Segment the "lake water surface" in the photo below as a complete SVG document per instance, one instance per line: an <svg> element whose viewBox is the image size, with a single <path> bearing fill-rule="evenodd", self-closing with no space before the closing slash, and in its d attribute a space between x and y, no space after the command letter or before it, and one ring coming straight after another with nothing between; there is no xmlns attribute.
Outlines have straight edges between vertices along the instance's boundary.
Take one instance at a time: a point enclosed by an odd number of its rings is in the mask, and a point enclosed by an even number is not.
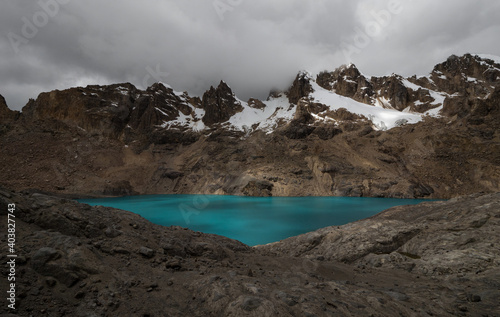
<svg viewBox="0 0 500 317"><path fill-rule="evenodd" d="M316 230L327 226L342 225L372 216L384 210L394 206L415 204L429 200L407 199L376 198L330 197L251 197L200 195L148 195L114 198L92 199L82 199L78 201L92 205L99 205L117 208L134 212L154 223L165 226L177 225L205 233L212 233L238 240L251 246L273 242L289 237Z"/></svg>

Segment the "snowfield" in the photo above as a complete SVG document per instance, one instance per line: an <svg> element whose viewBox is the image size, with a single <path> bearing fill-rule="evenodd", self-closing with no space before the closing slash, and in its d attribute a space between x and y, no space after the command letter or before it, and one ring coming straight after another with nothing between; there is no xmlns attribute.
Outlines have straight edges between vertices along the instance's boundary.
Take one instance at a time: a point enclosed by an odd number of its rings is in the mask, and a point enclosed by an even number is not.
<svg viewBox="0 0 500 317"><path fill-rule="evenodd" d="M373 106L358 102L352 99L345 97L324 89L314 82L311 83L315 91L310 95L313 97L314 102L318 102L327 105L332 110L336 110L343 108L352 113L364 116L368 119L372 121L375 127L380 130L390 129L397 126L396 122L403 120L407 120L407 123L413 124L422 120L422 115L414 113L402 112L395 110L383 108L379 106Z"/></svg>
<svg viewBox="0 0 500 317"><path fill-rule="evenodd" d="M259 129L267 132L271 132L278 127L280 120L291 121L295 113L295 107L289 103L288 98L282 93L278 98L275 98L262 102L267 106L263 109L256 109L249 106L246 102L240 101L244 109L242 112L236 114L228 120L231 127L234 129L242 131L247 131L257 124Z"/></svg>
<svg viewBox="0 0 500 317"><path fill-rule="evenodd" d="M363 116L373 122L375 128L379 130L384 130L394 128L401 122L412 124L421 121L424 115L419 113L403 112L378 106L374 106L358 102L350 98L344 97L320 87L314 80L311 80L311 84L314 90L309 96L310 101L324 104L332 111L344 108L351 113ZM256 128L270 133L279 125L279 122L288 122L293 119L295 112L295 105L291 105L286 96L283 94L277 98L273 98L263 103L267 106L261 110L250 107L247 103L240 101L244 109L243 111L233 116L228 122L230 127L236 130L247 131L251 129L255 125L259 126ZM444 96L435 93L436 104L444 100ZM439 110L425 114L437 116ZM325 120L318 116L313 116L318 120Z"/></svg>

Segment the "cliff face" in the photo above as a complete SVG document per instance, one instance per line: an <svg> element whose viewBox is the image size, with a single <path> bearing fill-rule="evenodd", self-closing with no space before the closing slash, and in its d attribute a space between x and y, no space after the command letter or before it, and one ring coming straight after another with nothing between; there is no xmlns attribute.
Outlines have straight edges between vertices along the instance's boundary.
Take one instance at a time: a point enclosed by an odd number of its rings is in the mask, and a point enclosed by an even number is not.
<svg viewBox="0 0 500 317"><path fill-rule="evenodd" d="M368 104L372 104L375 93L372 83L359 72L355 65L351 64L351 65L341 67L333 72L323 72L318 75L317 78L318 85L328 90L333 90L340 95Z"/></svg>
<svg viewBox="0 0 500 317"><path fill-rule="evenodd" d="M304 72L299 73L286 93L275 92L266 100L240 101L224 81L206 92L200 99L158 83L142 91L130 84L81 87L41 94L36 100L31 100L17 117L5 107L0 106L10 119L0 138L0 171L4 176L0 183L12 189L34 188L65 193L96 195L183 193L254 195L319 195L447 198L481 191L490 192L500 191L500 158L499 63L486 58L467 55L451 58L434 68L430 76L405 78L397 75L367 78L353 65L319 74L316 79Z"/></svg>
<svg viewBox="0 0 500 317"><path fill-rule="evenodd" d="M344 226L327 228L269 245L251 248L239 242L222 237L192 231L178 227L164 227L152 224L140 216L124 211L102 207L92 207L69 200L31 192L16 193L0 189L0 222L7 223L7 204L16 203L16 310L19 315L77 316L212 316L285 316L296 315L321 316L328 315L359 316L380 315L389 316L432 315L437 316L469 314L473 316L495 315L498 309L500 253L496 247L500 242L500 195L478 195L447 202L426 203L415 206L396 207L369 219ZM9 268L5 265L0 268L3 276L7 276ZM1 306L0 314L8 313L6 304Z"/></svg>
<svg viewBox="0 0 500 317"><path fill-rule="evenodd" d="M482 97L487 96L491 91L492 86L497 86L500 75L500 64L496 61L486 58L478 58L469 54L459 57L454 55L450 57L444 62L435 66L431 74L431 78L435 86L438 90L447 92L452 94L458 91L463 91L467 95Z"/></svg>
<svg viewBox="0 0 500 317"><path fill-rule="evenodd" d="M15 111L10 110L6 103L5 99L1 94L0 97L0 124L5 124L10 123L15 120L16 120L19 115L19 113Z"/></svg>
<svg viewBox="0 0 500 317"><path fill-rule="evenodd" d="M217 123L221 123L227 121L235 114L239 112L243 109L240 103L236 99L231 89L225 82L221 81L217 88L212 87L203 95L202 102L202 106L205 111L205 115L203 117L203 122L210 126Z"/></svg>
<svg viewBox="0 0 500 317"><path fill-rule="evenodd" d="M185 98L188 96L179 94L161 84L156 84L142 92L129 83L105 86L88 86L84 88L73 88L62 91L54 91L47 93L43 93L35 100L31 100L23 109L23 119L28 122L43 121L60 122L72 127L77 127L93 134L97 134L115 139L120 138L129 129L133 129L139 133L147 135L166 122L172 121L180 115L188 115L192 113L195 107L201 106L199 100Z"/></svg>
<svg viewBox="0 0 500 317"><path fill-rule="evenodd" d="M305 72L300 72L296 77L290 88L287 93L289 102L292 104L297 104L299 101L301 99L308 96L313 90L310 83L310 75Z"/></svg>

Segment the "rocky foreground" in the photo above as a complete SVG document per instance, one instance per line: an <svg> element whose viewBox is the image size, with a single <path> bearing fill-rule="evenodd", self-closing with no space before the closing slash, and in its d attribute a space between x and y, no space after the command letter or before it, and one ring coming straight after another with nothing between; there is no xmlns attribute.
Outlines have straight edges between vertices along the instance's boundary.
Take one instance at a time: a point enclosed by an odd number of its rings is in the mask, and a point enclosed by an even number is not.
<svg viewBox="0 0 500 317"><path fill-rule="evenodd" d="M13 313L22 316L334 316L499 316L500 278L500 194L478 194L445 202L432 202L392 208L374 217L344 226L327 228L265 246L249 247L239 242L218 236L195 232L179 227L164 227L155 225L132 213L105 207L92 207L69 200L31 192L14 192L0 190L1 231L6 232L8 203L16 203L16 276L17 299L15 312L7 310L7 303L4 299L0 309L3 317ZM2 293L6 294L8 267L2 265ZM7 246L6 236L2 233L2 245Z"/></svg>

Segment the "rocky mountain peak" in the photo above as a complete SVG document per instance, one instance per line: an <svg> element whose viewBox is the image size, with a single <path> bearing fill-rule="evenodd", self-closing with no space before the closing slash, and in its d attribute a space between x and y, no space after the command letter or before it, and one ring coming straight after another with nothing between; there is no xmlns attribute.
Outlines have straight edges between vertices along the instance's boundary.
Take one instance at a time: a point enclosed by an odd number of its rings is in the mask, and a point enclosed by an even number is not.
<svg viewBox="0 0 500 317"><path fill-rule="evenodd" d="M106 136L115 139L126 138L154 139L153 132L178 118L181 113L187 116L192 113L193 106L200 106L199 100L195 98L189 98L160 83L154 84L145 91L138 89L130 83L103 86L91 85L92 86L71 88L63 91L55 90L51 92L40 94L36 100L31 99L23 109L23 117L30 121L42 121L46 124L52 122L56 123L57 129L65 129L66 126L75 127L88 133Z"/></svg>
<svg viewBox="0 0 500 317"><path fill-rule="evenodd" d="M138 90L132 84L116 84L105 86L98 86L76 87L61 91L57 90L45 93L41 93L36 100L31 99L23 109L23 116L29 120L38 121L42 120L47 122L56 121L64 123L70 126L77 127L91 133L95 132L104 135L117 137L125 125L130 114L131 109L137 96Z"/></svg>
<svg viewBox="0 0 500 317"><path fill-rule="evenodd" d="M18 117L19 113L10 109L7 105L5 99L1 94L0 96L0 124L1 124L15 120Z"/></svg>
<svg viewBox="0 0 500 317"><path fill-rule="evenodd" d="M168 84L156 83L144 91L129 83L101 86L79 87L41 94L36 100L31 100L23 110L23 117L33 121L43 120L66 124L89 132L123 139L125 134L130 136L127 140L140 137L149 142L158 142L158 137L151 138L152 134L161 135L161 139L174 130L183 133L189 130L195 134L208 128L221 128L231 130L245 131L244 127L254 126L269 132L290 122L293 116L292 110L303 98L310 103L309 109L312 114L327 116L326 111L333 113L340 107L351 113L367 118L382 129L398 126L393 122L387 125L386 116L372 106L381 107L393 111L396 117L403 116L412 123L420 122L423 112L433 116L440 114L452 116L460 112L462 119L470 109L466 105L469 99L487 99L498 85L500 77L500 65L495 57L489 58L467 54L461 57L453 56L441 64L437 65L429 76L404 78L398 75L369 78L362 74L354 64L344 65L331 72L325 71L313 78L310 73L303 71L298 73L287 92L272 91L268 100L251 99L247 102L240 101L226 82L222 81L205 92L202 98L192 97L186 92L176 92ZM0 105L5 113L10 113L5 105ZM324 120L314 116L314 122ZM446 110L442 111L446 99ZM227 122L222 126L216 125Z"/></svg>
<svg viewBox="0 0 500 317"><path fill-rule="evenodd" d="M166 87L163 83L159 82L158 82L156 83L155 83L149 87L147 89L148 92L168 92L168 89L171 87ZM173 90L171 89L170 89L171 91Z"/></svg>
<svg viewBox="0 0 500 317"><path fill-rule="evenodd" d="M202 107L205 111L205 114L202 120L206 125L211 125L224 122L230 119L236 113L243 110L241 103L236 98L230 87L223 81L221 81L216 89L212 85L209 90L205 92L202 98Z"/></svg>
<svg viewBox="0 0 500 317"><path fill-rule="evenodd" d="M355 64L351 63L347 65L344 65L338 68L337 71L343 75L352 78L357 78L363 75L361 73L359 70L356 66Z"/></svg>
<svg viewBox="0 0 500 317"><path fill-rule="evenodd" d="M150 131L162 126L176 119L180 113L187 115L191 115L193 103L199 107L199 103L196 99L191 99L184 93L175 92L170 86L159 83L155 83L146 90L147 94L140 94L131 111L129 122L129 126L140 131Z"/></svg>
<svg viewBox="0 0 500 317"><path fill-rule="evenodd" d="M434 82L438 90L444 91L450 94L458 93L471 95L483 98L491 92L491 86L497 86L500 78L500 64L492 59L482 57L477 55L466 54L460 57L454 55L450 56L446 61L435 66L430 77Z"/></svg>
<svg viewBox="0 0 500 317"><path fill-rule="evenodd" d="M310 82L312 78L310 74L304 71L300 71L297 75L290 88L287 93L288 99L291 104L297 104L301 98L306 97L313 91L314 91L312 87Z"/></svg>
<svg viewBox="0 0 500 317"><path fill-rule="evenodd" d="M217 89L227 91L225 92L230 92L232 95L232 91L231 89L224 80L221 80L217 88Z"/></svg>
<svg viewBox="0 0 500 317"><path fill-rule="evenodd" d="M332 72L325 71L320 73L317 77L317 81L318 85L325 89L333 91L342 96L348 97L360 102L370 104L373 102L372 97L374 94L373 88L370 82L358 69L353 63L348 65L343 65Z"/></svg>
<svg viewBox="0 0 500 317"><path fill-rule="evenodd" d="M7 104L6 103L5 99L0 93L0 109L8 108Z"/></svg>
<svg viewBox="0 0 500 317"><path fill-rule="evenodd" d="M383 98L384 100L388 100L388 105L393 108L400 111L404 110L408 105L409 100L410 96L408 88L403 82L404 78L395 74L390 75L392 76L386 76L378 78L372 77L372 81L375 91L377 91L377 98Z"/></svg>
<svg viewBox="0 0 500 317"><path fill-rule="evenodd" d="M0 119L4 119L3 118L8 112L10 110L7 105L5 99L1 94L0 97Z"/></svg>
<svg viewBox="0 0 500 317"><path fill-rule="evenodd" d="M435 66L433 72L445 72L449 74L459 74L463 73L473 75L475 69L481 66L485 62L478 56L473 56L470 54L466 54L460 57L455 55L448 57L446 61Z"/></svg>

